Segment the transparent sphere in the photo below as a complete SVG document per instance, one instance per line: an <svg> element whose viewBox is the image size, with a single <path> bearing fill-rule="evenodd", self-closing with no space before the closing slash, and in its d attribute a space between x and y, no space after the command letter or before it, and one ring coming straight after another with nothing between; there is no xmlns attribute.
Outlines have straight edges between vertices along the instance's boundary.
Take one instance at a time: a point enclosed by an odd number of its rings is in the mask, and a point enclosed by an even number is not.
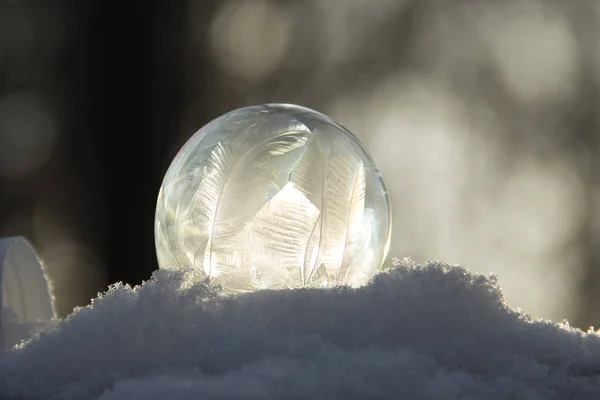
<svg viewBox="0 0 600 400"><path fill-rule="evenodd" d="M214 120L195 133L178 153L167 171L158 196L155 223L155 241L160 268L172 269L193 268L202 271L229 292L308 287L359 286L366 284L381 266L387 254L391 229L390 207L384 183L373 161L364 147L349 131L325 115L303 107L285 104L268 104L237 109Z"/></svg>

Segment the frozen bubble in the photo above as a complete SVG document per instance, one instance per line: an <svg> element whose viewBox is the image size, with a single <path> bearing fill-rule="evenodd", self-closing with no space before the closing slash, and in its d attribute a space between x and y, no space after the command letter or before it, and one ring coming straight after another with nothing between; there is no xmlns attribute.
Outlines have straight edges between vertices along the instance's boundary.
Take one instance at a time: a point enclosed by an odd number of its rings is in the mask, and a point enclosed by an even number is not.
<svg viewBox="0 0 600 400"><path fill-rule="evenodd" d="M275 289L345 285L356 287L366 284L381 266L387 254L391 229L391 218L388 198L382 178L368 152L350 132L325 115L303 107L285 104L268 104L234 110L212 121L191 137L175 157L166 174L158 196L155 224L155 240L160 268L178 269L193 267L211 277L228 292L241 292L262 289Z"/></svg>
<svg viewBox="0 0 600 400"><path fill-rule="evenodd" d="M1 285L0 304L2 312L0 316L0 348L8 348L30 337L32 333L43 327L45 323L54 317L51 297L48 285L40 260L30 243L23 237L0 238L0 281Z"/></svg>

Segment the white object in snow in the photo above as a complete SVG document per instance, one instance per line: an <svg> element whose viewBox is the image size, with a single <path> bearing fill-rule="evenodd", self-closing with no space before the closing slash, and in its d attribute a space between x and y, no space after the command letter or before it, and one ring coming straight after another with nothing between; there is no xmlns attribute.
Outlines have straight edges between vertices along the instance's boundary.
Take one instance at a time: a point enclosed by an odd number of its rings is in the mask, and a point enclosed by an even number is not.
<svg viewBox="0 0 600 400"><path fill-rule="evenodd" d="M46 322L54 317L51 296L48 283L41 262L31 244L23 237L18 236L0 239L0 305L2 311L0 315L0 348L10 348L22 340L27 339Z"/></svg>

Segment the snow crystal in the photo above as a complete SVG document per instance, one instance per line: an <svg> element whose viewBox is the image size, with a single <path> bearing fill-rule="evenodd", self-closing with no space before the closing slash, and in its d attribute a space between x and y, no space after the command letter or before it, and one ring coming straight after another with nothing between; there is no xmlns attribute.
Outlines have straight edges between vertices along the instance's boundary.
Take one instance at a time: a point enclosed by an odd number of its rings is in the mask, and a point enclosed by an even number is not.
<svg viewBox="0 0 600 400"><path fill-rule="evenodd" d="M376 276L370 284L362 288L306 289L256 292L230 297L221 295L218 289L189 272L157 271L150 280L134 289L117 283L87 307L79 309L32 340L16 348L0 352L0 399L331 399L587 399L600 399L600 333L592 331L585 332L548 321L537 321L507 307L495 278L472 274L462 268L434 262L421 267L406 260Z"/></svg>

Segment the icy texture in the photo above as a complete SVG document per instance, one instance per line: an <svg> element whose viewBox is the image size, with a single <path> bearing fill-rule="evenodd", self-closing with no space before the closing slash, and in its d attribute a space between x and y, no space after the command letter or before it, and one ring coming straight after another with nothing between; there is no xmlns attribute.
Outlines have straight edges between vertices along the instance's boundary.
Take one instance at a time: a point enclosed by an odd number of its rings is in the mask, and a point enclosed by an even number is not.
<svg viewBox="0 0 600 400"><path fill-rule="evenodd" d="M532 321L529 317L508 308L494 279L468 273L465 269L436 263L421 267L406 262L393 270L378 274L370 285L357 289L310 289L256 292L225 298L195 276L196 272L159 270L151 280L136 288L115 284L107 293L58 324L53 331L45 333L18 349L0 352L0 398L37 400L206 399L323 399L338 400L371 399L452 400L457 399L598 400L600 392L600 335L545 321Z"/></svg>
<svg viewBox="0 0 600 400"><path fill-rule="evenodd" d="M381 266L387 254L391 225L389 205L385 187L373 161L357 139L344 128L320 113L294 105L271 104L235 110L211 122L194 135L182 148L167 171L158 198L155 226L156 245L160 267L169 269L194 268L215 279L229 292L308 287L357 286L366 284Z"/></svg>
<svg viewBox="0 0 600 400"><path fill-rule="evenodd" d="M33 332L44 326L44 322L53 318L52 301L47 281L41 264L31 244L23 237L0 238L0 304L2 313L0 317L0 348L7 348L29 338Z"/></svg>

